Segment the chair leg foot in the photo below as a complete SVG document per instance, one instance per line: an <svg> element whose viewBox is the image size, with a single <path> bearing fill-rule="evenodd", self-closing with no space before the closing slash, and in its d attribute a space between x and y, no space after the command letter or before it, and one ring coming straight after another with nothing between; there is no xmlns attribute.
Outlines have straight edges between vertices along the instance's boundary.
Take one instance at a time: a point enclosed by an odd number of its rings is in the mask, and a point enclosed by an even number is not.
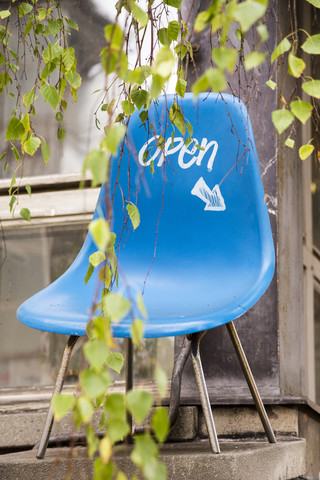
<svg viewBox="0 0 320 480"><path fill-rule="evenodd" d="M202 407L207 427L209 440L213 453L220 453L220 449L213 417L211 407L204 375L202 365L200 354L200 342L202 338L206 332L199 332L201 333L191 334L191 356L197 384L199 392Z"/></svg>
<svg viewBox="0 0 320 480"><path fill-rule="evenodd" d="M63 386L68 366L73 349L76 343L80 336L75 336L71 335L66 344L63 354L59 370L57 376L56 381L53 392L52 397L62 391ZM42 459L44 458L52 428L54 418L53 417L52 398L51 400L45 423L42 434L37 453L37 458Z"/></svg>
<svg viewBox="0 0 320 480"><path fill-rule="evenodd" d="M269 419L262 401L257 387L249 365L241 343L234 324L232 321L228 323L227 322L226 326L233 344L242 369L254 401L260 417L263 426L268 439L270 443L276 443L276 439Z"/></svg>

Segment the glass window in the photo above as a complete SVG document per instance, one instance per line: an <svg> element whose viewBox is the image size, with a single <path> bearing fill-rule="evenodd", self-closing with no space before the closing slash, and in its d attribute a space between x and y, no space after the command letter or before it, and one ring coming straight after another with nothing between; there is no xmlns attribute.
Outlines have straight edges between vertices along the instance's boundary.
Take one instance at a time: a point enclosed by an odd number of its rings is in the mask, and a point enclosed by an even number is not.
<svg viewBox="0 0 320 480"><path fill-rule="evenodd" d="M87 231L88 222L93 212L99 189L78 190L85 157L89 150L97 147L102 134L97 126L107 124L106 113L99 108L104 96L104 74L100 65L100 52L105 45L104 30L114 12L115 1L89 0L82 2L75 0L61 1L64 14L79 25L79 31L72 30L67 44L75 48L77 59L77 70L82 77L82 84L78 91L78 101L75 105L70 94L67 100L69 108L64 112L63 127L67 131L65 139L60 143L57 138L57 124L52 108L43 102L38 105L34 128L49 142L51 156L46 166L39 150L32 159L24 159L23 174L22 187L26 182L32 186L32 199L21 191L19 205L13 218L8 207L9 199L6 193L10 184L10 180L17 163L11 151L6 168L3 160L0 165L0 266L0 387L15 387L41 386L53 384L66 340L65 336L35 330L18 323L15 311L23 301L59 277L72 262L82 245ZM174 342L172 338L146 340L144 349L135 353L134 374L136 379L151 381L155 362L159 362L170 376L173 363ZM7 122L14 107L14 100L0 94L0 136L4 140ZM81 351L81 342L77 343L65 383L73 383L84 361ZM26 48L24 85L30 90L34 81L34 64ZM19 211L22 206L30 209L33 220L31 226L19 218ZM125 352L125 341L116 339L119 349ZM7 142L0 144L0 156L8 147ZM124 375L120 376L115 375L115 380L122 380ZM19 179L19 170L16 175Z"/></svg>
<svg viewBox="0 0 320 480"><path fill-rule="evenodd" d="M68 46L74 47L78 61L77 70L82 77L82 84L78 91L78 99L75 104L71 95L67 96L68 107L64 113L63 126L67 133L64 141L60 143L57 138L57 131L58 125L52 108L41 100L36 108L37 114L34 122L35 130L45 138L50 147L51 156L47 165L45 165L39 148L34 157L25 159L23 169L23 176L77 173L82 171L83 161L87 153L91 148L96 147L102 132L96 126L94 114L103 96L104 74L100 65L99 55L105 43L104 28L109 21L108 9L100 10L99 5L104 2L88 0L81 2L70 0L61 2L64 14L78 24L79 31L71 30L71 34L68 38ZM0 97L0 137L4 139L8 119L15 106L15 99L11 99L3 93ZM23 85L26 90L31 89L34 82L36 65L30 54L29 49L25 47L23 60L24 64ZM13 172L18 165L9 148L8 171L3 170L4 160L0 165L0 178L11 178ZM99 120L103 126L106 113L99 111ZM0 155L8 148L7 142L3 142L0 148ZM18 21L15 26L18 30Z"/></svg>

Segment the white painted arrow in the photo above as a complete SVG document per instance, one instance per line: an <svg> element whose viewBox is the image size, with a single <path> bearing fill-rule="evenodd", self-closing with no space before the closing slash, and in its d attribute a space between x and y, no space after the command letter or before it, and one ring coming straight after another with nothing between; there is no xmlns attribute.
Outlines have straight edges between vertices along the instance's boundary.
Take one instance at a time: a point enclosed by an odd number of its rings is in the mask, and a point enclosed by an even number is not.
<svg viewBox="0 0 320 480"><path fill-rule="evenodd" d="M218 211L222 211L226 210L225 202L223 198L218 184L213 187L212 191L211 191L202 177L200 177L191 191L191 193L199 198L206 203L204 210Z"/></svg>

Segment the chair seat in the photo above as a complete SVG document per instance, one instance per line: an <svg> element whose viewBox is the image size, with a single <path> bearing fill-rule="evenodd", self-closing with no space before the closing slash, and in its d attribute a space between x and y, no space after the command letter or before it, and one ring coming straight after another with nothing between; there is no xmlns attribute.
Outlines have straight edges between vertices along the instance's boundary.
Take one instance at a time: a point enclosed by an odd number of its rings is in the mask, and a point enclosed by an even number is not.
<svg viewBox="0 0 320 480"><path fill-rule="evenodd" d="M238 317L248 310L261 295L261 292L270 280L265 278L261 285L261 278L266 275L261 265L261 276L257 278L257 272L249 264L241 276L235 275L235 271L231 271L229 276L218 274L212 266L211 275L202 275L201 269L181 271L181 265L171 266L170 272L155 262L147 280L143 298L149 316L145 323L144 337L148 338L177 335L205 330L224 324ZM41 330L71 335L86 335L86 326L91 317L92 307L92 299L99 294L99 283L92 277L86 286L83 280L85 272L78 268L71 268L56 281L24 302L17 311L18 319L28 326ZM134 304L132 314L113 325L113 334L117 337L129 337L132 319L139 315L138 308ZM134 272L126 271L126 278L132 281L126 291L126 296L135 299L137 292L141 293L146 275L138 277ZM118 291L124 292L125 287L121 282ZM205 263L202 270L207 269Z"/></svg>

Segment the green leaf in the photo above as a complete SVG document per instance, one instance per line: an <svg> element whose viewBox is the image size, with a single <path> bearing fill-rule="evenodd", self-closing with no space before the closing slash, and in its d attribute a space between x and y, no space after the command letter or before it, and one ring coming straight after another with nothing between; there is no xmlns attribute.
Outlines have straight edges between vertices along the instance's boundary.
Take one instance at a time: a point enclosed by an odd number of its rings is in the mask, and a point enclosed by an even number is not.
<svg viewBox="0 0 320 480"><path fill-rule="evenodd" d="M38 11L37 20L40 21L44 20L47 16L48 12L45 8L39 8Z"/></svg>
<svg viewBox="0 0 320 480"><path fill-rule="evenodd" d="M316 35L309 36L308 38L301 47L306 53L313 54L320 54L320 34L316 34Z"/></svg>
<svg viewBox="0 0 320 480"><path fill-rule="evenodd" d="M266 8L267 7L258 1L253 1L248 0L241 3L236 5L236 6L233 10L233 14L236 19L240 24L242 30L246 32L256 21L264 15Z"/></svg>
<svg viewBox="0 0 320 480"><path fill-rule="evenodd" d="M30 32L32 28L33 24L33 23L30 19L26 24L23 35L23 39L25 42L25 39Z"/></svg>
<svg viewBox="0 0 320 480"><path fill-rule="evenodd" d="M43 69L40 74L41 79L45 80L49 75L51 75L58 66L58 64L54 61L52 62L48 62Z"/></svg>
<svg viewBox="0 0 320 480"><path fill-rule="evenodd" d="M11 14L10 10L4 10L0 11L0 18L3 19L4 19L10 16Z"/></svg>
<svg viewBox="0 0 320 480"><path fill-rule="evenodd" d="M152 79L152 83L150 91L150 95L152 99L156 99L161 93L161 92L164 87L166 82L166 78L163 78L162 76L155 74L154 74Z"/></svg>
<svg viewBox="0 0 320 480"><path fill-rule="evenodd" d="M110 239L110 232L109 223L103 218L99 218L92 221L89 227L89 230L92 236L95 243L100 250L104 251L108 244Z"/></svg>
<svg viewBox="0 0 320 480"><path fill-rule="evenodd" d="M23 147L26 153L32 156L33 156L41 144L41 140L37 137L33 136L30 136L27 141L23 144Z"/></svg>
<svg viewBox="0 0 320 480"><path fill-rule="evenodd" d="M176 61L172 51L168 46L163 46L158 52L155 59L154 63L152 67L152 73L159 76L164 79L168 79L170 76L175 66Z"/></svg>
<svg viewBox="0 0 320 480"><path fill-rule="evenodd" d="M95 252L89 256L89 262L94 266L92 267L96 267L102 262L106 259L105 253L104 252L99 250L100 251Z"/></svg>
<svg viewBox="0 0 320 480"><path fill-rule="evenodd" d="M57 36L60 31L61 27L61 23L60 19L49 19L47 20L49 32L55 37Z"/></svg>
<svg viewBox="0 0 320 480"><path fill-rule="evenodd" d="M127 211L133 226L134 231L139 225L140 223L140 214L138 209L134 204L130 203L129 202L126 206L126 209Z"/></svg>
<svg viewBox="0 0 320 480"><path fill-rule="evenodd" d="M20 211L20 216L26 221L31 222L31 217L30 210L27 208L22 208Z"/></svg>
<svg viewBox="0 0 320 480"><path fill-rule="evenodd" d="M271 63L278 57L284 53L290 50L291 46L291 45L290 41L286 38L284 38L277 46L273 52L271 56Z"/></svg>
<svg viewBox="0 0 320 480"><path fill-rule="evenodd" d="M130 331L133 344L140 348L142 344L144 329L144 323L143 321L139 319L135 319L132 323L130 327Z"/></svg>
<svg viewBox="0 0 320 480"><path fill-rule="evenodd" d="M179 77L177 81L175 90L177 94L181 96L182 97L184 97L186 91L187 85L187 81L182 78Z"/></svg>
<svg viewBox="0 0 320 480"><path fill-rule="evenodd" d="M88 450L88 454L89 458L92 458L95 454L98 449L99 445L99 442L96 436L93 428L92 425L87 425L86 433L86 437Z"/></svg>
<svg viewBox="0 0 320 480"><path fill-rule="evenodd" d="M178 9L180 9L181 4L182 0L165 0L162 2L166 5L174 7Z"/></svg>
<svg viewBox="0 0 320 480"><path fill-rule="evenodd" d="M115 352L109 351L106 361L107 366L115 371L119 374L121 373L124 363L124 359L123 355L119 352Z"/></svg>
<svg viewBox="0 0 320 480"><path fill-rule="evenodd" d="M65 77L68 82L72 88L77 89L80 87L81 83L81 77L78 73L73 71L70 71L65 74Z"/></svg>
<svg viewBox="0 0 320 480"><path fill-rule="evenodd" d="M94 473L92 478L95 480L111 480L113 477L114 472L113 469L113 462L109 461L105 465L102 460L99 456L94 462Z"/></svg>
<svg viewBox="0 0 320 480"><path fill-rule="evenodd" d="M301 59L295 56L290 52L288 58L288 73L294 77L299 78L306 67L306 66L305 62Z"/></svg>
<svg viewBox="0 0 320 480"><path fill-rule="evenodd" d="M141 89L136 89L138 90L133 90L131 93L131 98L133 102L136 106L139 111L147 102L149 97L149 93L145 90Z"/></svg>
<svg viewBox="0 0 320 480"><path fill-rule="evenodd" d="M269 37L269 33L267 27L263 24L259 24L257 27L257 31L259 35L262 42L266 42L267 41Z"/></svg>
<svg viewBox="0 0 320 480"><path fill-rule="evenodd" d="M10 76L7 72L2 72L0 75L0 94L3 93L3 92L5 88L9 82L12 83L12 80Z"/></svg>
<svg viewBox="0 0 320 480"><path fill-rule="evenodd" d="M170 45L172 40L170 40L168 36L168 32L167 28L160 28L157 32L158 37L161 44L164 45Z"/></svg>
<svg viewBox="0 0 320 480"><path fill-rule="evenodd" d="M96 398L106 394L107 388L112 384L112 380L110 376L106 370L103 370L98 373L90 369L80 372L80 383L83 389L90 399Z"/></svg>
<svg viewBox="0 0 320 480"><path fill-rule="evenodd" d="M31 105L34 100L36 100L37 97L34 92L34 90L33 88L23 96L23 102L27 109Z"/></svg>
<svg viewBox="0 0 320 480"><path fill-rule="evenodd" d="M175 125L182 134L184 136L185 136L186 130L186 123L180 107L175 101L170 108L169 113L169 118L171 122Z"/></svg>
<svg viewBox="0 0 320 480"><path fill-rule="evenodd" d="M218 68L223 69L227 69L231 74L233 70L236 62L237 56L237 51L233 49L224 47L217 47L212 50L212 58Z"/></svg>
<svg viewBox="0 0 320 480"><path fill-rule="evenodd" d="M99 443L99 449L100 457L103 463L103 464L107 464L109 461L111 457L112 453L112 444L110 438L106 437L104 437Z"/></svg>
<svg viewBox="0 0 320 480"><path fill-rule="evenodd" d="M122 49L123 39L123 34L122 30L118 24L113 24L111 23L105 27L104 32L105 37L108 43L110 43L113 49L115 49L119 51Z"/></svg>
<svg viewBox="0 0 320 480"><path fill-rule="evenodd" d="M44 84L40 89L40 93L46 102L48 102L55 111L58 106L59 104L59 95L57 91L54 87L47 84Z"/></svg>
<svg viewBox="0 0 320 480"><path fill-rule="evenodd" d="M152 428L155 435L157 439L160 443L163 443L166 439L170 429L169 423L169 419L168 415L167 408L163 407L158 407L155 411L152 418Z"/></svg>
<svg viewBox="0 0 320 480"><path fill-rule="evenodd" d="M149 413L152 407L153 403L153 396L151 393L141 390L132 390L127 393L126 399L127 403L127 407L130 412L137 423L140 425Z"/></svg>
<svg viewBox="0 0 320 480"><path fill-rule="evenodd" d="M156 458L154 458L149 460L143 468L143 473L146 479L151 480L167 480L167 469L165 464L160 461Z"/></svg>
<svg viewBox="0 0 320 480"><path fill-rule="evenodd" d="M64 20L70 28L71 28L78 31L79 29L78 25L74 22L72 21L68 18L64 16Z"/></svg>
<svg viewBox="0 0 320 480"><path fill-rule="evenodd" d="M91 150L85 159L84 164L84 170L90 169L92 175L92 186L100 185L107 181L109 165L109 156L102 150Z"/></svg>
<svg viewBox="0 0 320 480"><path fill-rule="evenodd" d="M192 86L192 91L194 95L195 96L196 96L200 93L205 91L208 90L209 86L209 82L206 73L204 73Z"/></svg>
<svg viewBox="0 0 320 480"><path fill-rule="evenodd" d="M44 139L43 139L41 143L41 151L45 164L47 164L49 160L50 156L50 150L48 145Z"/></svg>
<svg viewBox="0 0 320 480"><path fill-rule="evenodd" d="M29 4L25 2L22 2L19 6L19 16L23 16L24 15L31 12L33 9L32 5Z"/></svg>
<svg viewBox="0 0 320 480"><path fill-rule="evenodd" d="M263 53L254 51L249 54L245 57L244 66L247 71L251 69L255 68L262 64L265 60L267 53Z"/></svg>
<svg viewBox="0 0 320 480"><path fill-rule="evenodd" d="M290 102L290 107L293 114L294 114L304 125L309 118L310 118L312 111L313 108L311 104L307 102L303 101L299 99L300 100Z"/></svg>
<svg viewBox="0 0 320 480"><path fill-rule="evenodd" d="M124 100L121 105L122 105L123 113L124 111L125 115L129 116L135 111L135 107L133 103L127 100Z"/></svg>
<svg viewBox="0 0 320 480"><path fill-rule="evenodd" d="M43 58L45 62L46 63L47 63L61 56L64 50L62 46L57 43L53 44L49 44L43 52Z"/></svg>
<svg viewBox="0 0 320 480"><path fill-rule="evenodd" d="M207 70L206 74L205 74L207 78L209 86L211 87L212 91L216 92L220 92L224 90L226 88L227 84L226 79L224 74L221 70L212 68Z"/></svg>
<svg viewBox="0 0 320 480"><path fill-rule="evenodd" d="M109 354L109 349L105 343L100 340L94 339L96 340L91 340L86 342L83 347L83 350L85 357L89 363L96 371L100 371L104 365Z"/></svg>
<svg viewBox="0 0 320 480"><path fill-rule="evenodd" d="M86 396L82 395L77 399L76 407L80 415L81 420L84 424L88 424L91 420L93 416L94 412L94 407L92 403Z"/></svg>
<svg viewBox="0 0 320 480"><path fill-rule="evenodd" d="M308 2L317 8L320 8L320 0L307 0Z"/></svg>
<svg viewBox="0 0 320 480"><path fill-rule="evenodd" d="M53 396L52 402L52 406L54 414L54 417L56 421L60 421L63 417L73 409L76 400L74 396L65 394L58 394Z"/></svg>
<svg viewBox="0 0 320 480"><path fill-rule="evenodd" d="M314 146L309 144L308 144L301 146L299 149L299 156L301 160L305 160L307 158L312 154L314 150Z"/></svg>
<svg viewBox="0 0 320 480"><path fill-rule="evenodd" d="M62 54L62 59L65 69L68 71L72 68L75 63L76 63L75 52L73 47L65 48Z"/></svg>
<svg viewBox="0 0 320 480"><path fill-rule="evenodd" d="M176 41L180 32L180 24L178 21L174 20L174 21L169 22L167 32L168 38L171 40Z"/></svg>
<svg viewBox="0 0 320 480"><path fill-rule="evenodd" d="M145 466L148 463L157 456L158 452L158 448L157 446L149 434L143 434L145 435L140 435L135 438L135 446L133 451L131 455L131 460L136 464L141 467Z"/></svg>
<svg viewBox="0 0 320 480"><path fill-rule="evenodd" d="M26 190L29 196L31 197L32 189L31 191L31 187L28 183L25 187Z"/></svg>
<svg viewBox="0 0 320 480"><path fill-rule="evenodd" d="M320 80L311 80L311 81L303 83L302 86L303 90L309 95L318 99L320 99Z"/></svg>
<svg viewBox="0 0 320 480"><path fill-rule="evenodd" d="M16 204L17 199L15 195L12 195L10 200L9 205L10 213L12 212L15 202Z"/></svg>
<svg viewBox="0 0 320 480"><path fill-rule="evenodd" d="M149 18L147 14L136 4L134 0L130 0L130 8L134 17L138 23L139 23L142 28L146 26L148 23Z"/></svg>
<svg viewBox="0 0 320 480"><path fill-rule="evenodd" d="M109 288L111 281L111 270L108 264L99 269L99 280L103 283L106 288Z"/></svg>
<svg viewBox="0 0 320 480"><path fill-rule="evenodd" d="M126 475L123 472L119 471L117 475L117 476L116 480L128 480ZM134 478L132 479L134 480Z"/></svg>
<svg viewBox="0 0 320 480"><path fill-rule="evenodd" d="M266 85L270 87L273 90L275 90L277 86L276 82L272 81L274 80L269 79L266 83Z"/></svg>
<svg viewBox="0 0 320 480"><path fill-rule="evenodd" d="M131 306L131 302L125 298L121 295L113 292L109 292L103 299L104 306L108 314L113 321L117 321L124 317L128 312Z"/></svg>
<svg viewBox="0 0 320 480"><path fill-rule="evenodd" d="M106 425L106 429L109 437L113 444L116 442L121 441L130 433L130 428L127 422L123 419L116 418L113 416L107 420Z"/></svg>
<svg viewBox="0 0 320 480"><path fill-rule="evenodd" d="M285 146L289 147L289 148L293 149L295 144L295 141L289 137L288 137L285 142Z"/></svg>
<svg viewBox="0 0 320 480"><path fill-rule="evenodd" d="M103 142L105 147L107 148L110 153L115 155L117 152L118 146L124 136L126 131L126 127L125 126L118 123L117 124L113 124L108 130L105 137Z"/></svg>
<svg viewBox="0 0 320 480"><path fill-rule="evenodd" d="M162 398L166 396L168 392L168 381L166 373L159 365L156 365L154 375L155 380L158 390L159 393Z"/></svg>
<svg viewBox="0 0 320 480"><path fill-rule="evenodd" d="M14 145L11 149L15 157L15 158L17 162L20 158L20 154L18 150Z"/></svg>
<svg viewBox="0 0 320 480"><path fill-rule="evenodd" d="M294 115L289 111L284 108L282 109L276 110L272 112L272 120L279 134L280 134L290 126L294 119Z"/></svg>
<svg viewBox="0 0 320 480"><path fill-rule="evenodd" d="M109 393L109 394L105 400L104 405L105 412L111 417L114 419L119 419L117 420L125 421L126 419L126 413L125 398L123 394L117 393Z"/></svg>
<svg viewBox="0 0 320 480"><path fill-rule="evenodd" d="M10 120L7 129L5 140L15 140L21 137L25 132L25 128L22 122L17 118L13 116Z"/></svg>
<svg viewBox="0 0 320 480"><path fill-rule="evenodd" d="M147 318L147 312L146 308L144 304L142 295L139 292L136 299L138 307L144 318Z"/></svg>
<svg viewBox="0 0 320 480"><path fill-rule="evenodd" d="M84 278L85 284L87 284L91 277L94 271L94 268L92 264L89 264L86 274Z"/></svg>

